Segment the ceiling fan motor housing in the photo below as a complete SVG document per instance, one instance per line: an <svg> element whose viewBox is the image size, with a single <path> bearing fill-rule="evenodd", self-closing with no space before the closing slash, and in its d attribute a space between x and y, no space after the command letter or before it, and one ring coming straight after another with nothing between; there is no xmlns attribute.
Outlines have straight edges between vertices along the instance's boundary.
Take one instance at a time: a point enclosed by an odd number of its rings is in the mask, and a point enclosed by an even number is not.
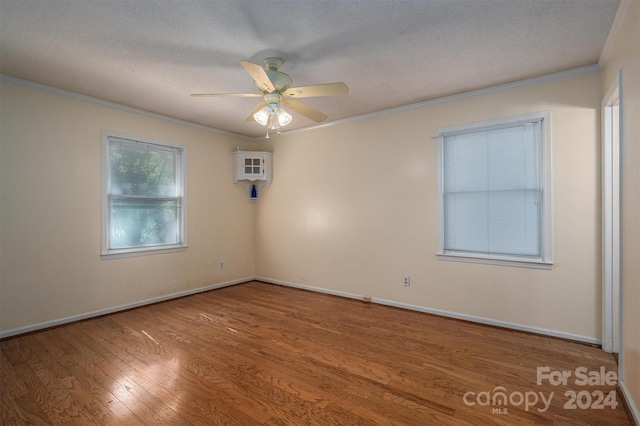
<svg viewBox="0 0 640 426"><path fill-rule="evenodd" d="M284 91L290 87L292 83L292 79L288 74L278 71L278 70L283 63L282 59L270 57L264 60L264 66L266 70L266 73L273 85L276 91L280 92Z"/></svg>
<svg viewBox="0 0 640 426"><path fill-rule="evenodd" d="M264 95L264 101L268 103L267 104L271 106L274 105L277 107L280 103L282 96L278 93L273 92L275 93L268 93Z"/></svg>

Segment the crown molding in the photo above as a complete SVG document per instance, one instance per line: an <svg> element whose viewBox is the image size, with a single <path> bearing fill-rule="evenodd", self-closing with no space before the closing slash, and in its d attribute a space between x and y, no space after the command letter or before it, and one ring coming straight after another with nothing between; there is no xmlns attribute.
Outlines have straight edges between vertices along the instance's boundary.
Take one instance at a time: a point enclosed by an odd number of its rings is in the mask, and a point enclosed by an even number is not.
<svg viewBox="0 0 640 426"><path fill-rule="evenodd" d="M576 68L522 80L472 91L462 93L430 100L393 108L342 119L284 132L281 135L286 135L338 125L359 121L426 107L444 103L452 102L483 95L524 87L530 86L590 73L600 72L601 68L598 63ZM265 137L258 137L251 140L256 141L263 140Z"/></svg>
<svg viewBox="0 0 640 426"><path fill-rule="evenodd" d="M602 68L606 63L618 37L622 29L625 20L632 3L632 0L621 0L619 5L606 41L600 56L598 63Z"/></svg>
<svg viewBox="0 0 640 426"><path fill-rule="evenodd" d="M10 76L4 74L0 74L0 81L7 82L26 87L33 88L60 95L104 106L169 122L201 130L249 141L253 141L253 138L243 135L222 130L167 116L116 103L85 95L75 92Z"/></svg>
<svg viewBox="0 0 640 426"><path fill-rule="evenodd" d="M360 115L283 132L282 135L294 134L327 127L346 124L425 107L469 98L543 83L601 71L599 64L593 64L581 67L527 79L439 98L407 105ZM70 91L5 75L0 73L0 81L5 81L24 86L35 88L49 92L71 97L85 101L126 111L174 123L248 141L255 142L264 140L264 136L252 137L205 126L163 115L142 110L107 101ZM632 0L621 0L628 3Z"/></svg>

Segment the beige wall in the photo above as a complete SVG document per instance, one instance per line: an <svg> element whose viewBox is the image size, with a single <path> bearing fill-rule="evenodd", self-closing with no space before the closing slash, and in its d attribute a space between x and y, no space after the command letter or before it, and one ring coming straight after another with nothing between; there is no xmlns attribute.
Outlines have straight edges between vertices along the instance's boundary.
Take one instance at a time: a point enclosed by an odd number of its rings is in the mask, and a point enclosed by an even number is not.
<svg viewBox="0 0 640 426"><path fill-rule="evenodd" d="M434 309L594 340L600 337L600 181L599 110L601 95L601 74L596 72L532 86L512 89L355 122L272 138L259 145L274 152L274 175L272 187L266 188L258 205L256 231L257 275L274 280ZM555 265L551 271L440 261L436 259L437 239L437 192L436 141L432 138L437 128L510 116L544 110L552 111L553 199L553 244ZM411 287L402 287L404 275L411 275Z"/></svg>
<svg viewBox="0 0 640 426"><path fill-rule="evenodd" d="M622 159L622 259L623 327L621 356L623 360L623 382L635 402L636 410L640 407L640 131L639 127L640 117L640 1L633 0L621 32L607 61L603 67L603 95L613 83L621 69L623 73L623 81L622 96L623 100Z"/></svg>
<svg viewBox="0 0 640 426"><path fill-rule="evenodd" d="M57 320L242 278L254 276L253 241L254 206L249 203L244 189L232 184L232 150L240 143L237 139L155 118L6 82L1 85L1 217L0 330L5 331ZM101 261L101 129L164 141L185 144L188 150L188 236L189 248L186 252ZM222 272L217 265L221 259L226 263Z"/></svg>
<svg viewBox="0 0 640 426"><path fill-rule="evenodd" d="M548 83L493 93L312 131L286 135L257 144L244 144L246 149L268 148L274 151L274 181L256 205L249 204L243 189L232 185L231 150L240 143L237 139L113 108L9 83L2 85L2 247L1 330L9 330L256 275L282 281L392 301L592 339L600 337L599 182L598 110L601 94L599 73L591 73ZM547 271L438 261L435 257L437 236L436 197L436 143L431 137L438 127L551 109L554 186L554 269ZM182 253L104 261L100 259L100 129L186 144L189 151L189 251ZM411 275L412 285L408 288L401 286L403 276ZM218 261L225 260L225 271L217 270Z"/></svg>

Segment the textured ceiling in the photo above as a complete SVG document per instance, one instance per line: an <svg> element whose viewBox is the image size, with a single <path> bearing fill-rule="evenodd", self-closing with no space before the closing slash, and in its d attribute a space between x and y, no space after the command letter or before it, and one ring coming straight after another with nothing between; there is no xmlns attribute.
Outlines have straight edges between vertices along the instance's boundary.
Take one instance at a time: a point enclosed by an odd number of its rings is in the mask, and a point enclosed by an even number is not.
<svg viewBox="0 0 640 426"><path fill-rule="evenodd" d="M190 93L259 92L239 61L248 60L261 64L265 57L276 56L286 61L281 69L292 77L296 86L342 81L351 88L348 96L306 98L302 101L328 115L329 122L597 63L604 46L618 6L619 0L283 0L262 1L162 0L0 0L0 73L249 137L263 136L265 127L242 121L261 99L257 98L191 98ZM294 120L282 131L313 126L313 122L293 112Z"/></svg>

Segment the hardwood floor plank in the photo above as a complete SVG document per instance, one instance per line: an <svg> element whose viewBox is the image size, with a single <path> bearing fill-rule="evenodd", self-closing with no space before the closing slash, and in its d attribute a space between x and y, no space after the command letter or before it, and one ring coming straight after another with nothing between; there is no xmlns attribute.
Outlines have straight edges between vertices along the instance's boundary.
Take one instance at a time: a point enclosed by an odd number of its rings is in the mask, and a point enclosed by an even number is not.
<svg viewBox="0 0 640 426"><path fill-rule="evenodd" d="M46 425L50 424L50 420L38 404L33 401L26 386L22 382L14 368L8 368L12 365L3 352L0 352L0 395L4 395L0 400L0 424L9 426L10 425L30 424L35 425Z"/></svg>
<svg viewBox="0 0 640 426"><path fill-rule="evenodd" d="M3 404L12 404L5 406L0 406L0 410L2 410L2 416L0 416L0 424L7 425L22 425L26 424L33 425L50 425L51 423L45 412L27 395L10 400L9 399L3 400Z"/></svg>
<svg viewBox="0 0 640 426"><path fill-rule="evenodd" d="M60 333L60 329L50 335L39 334L35 337L46 347L48 352L58 360L73 376L76 380L66 387L74 390L73 394L79 394L74 398L81 400L85 411L100 424L125 424L129 425L144 424L135 413L137 406L132 410L126 405L122 403L116 395L111 392L112 384L107 380L105 385L106 374L95 364L100 358L86 350L75 338L73 332L74 326L70 326L65 333Z"/></svg>
<svg viewBox="0 0 640 426"><path fill-rule="evenodd" d="M0 404L2 424L251 425L427 425L559 425L629 425L629 420L621 406L599 409L568 409L566 392L588 392L590 396L611 391L616 385L577 386L574 377L565 384L537 383L537 367L548 367L551 372L573 371L580 366L589 371L617 371L613 357L587 345L305 291L257 282L249 282L0 341ZM547 407L539 401L529 407L513 398L504 405L490 404L491 393L502 390L512 396L532 397L534 392L549 398Z"/></svg>
<svg viewBox="0 0 640 426"><path fill-rule="evenodd" d="M59 380L69 376L58 377L60 369L55 367L50 369L45 366L33 351L33 347L38 345L35 339L30 339L26 337L19 337L7 341L8 348L5 352L7 358L13 366L17 374L25 385L33 399L43 410L53 424L66 424L70 422L84 423L89 418L78 403L69 394Z"/></svg>
<svg viewBox="0 0 640 426"><path fill-rule="evenodd" d="M202 387L203 398L215 388L217 394L216 398L218 404L226 403L232 411L237 406L243 406L244 411L252 416L253 422L257 421L262 422L272 414L270 407L259 404L255 400L247 399L244 394L245 387L250 385L253 380L253 376L250 366L241 364L230 364L222 360L209 357L205 350L199 352L192 341L189 345L191 352L188 358L179 358L174 353L178 353L182 350L178 343L167 340L157 339L163 349L153 352L145 352L143 347L137 346L132 346L143 354L145 358L153 361L151 368L158 368L178 371L179 375L175 378L186 380L192 376L196 377L198 381L191 384L194 388ZM135 320L144 323L150 334L156 335L159 331L157 316L146 318L142 315ZM166 327L176 328L176 321L172 321L173 324ZM236 417L241 417L241 413L237 413Z"/></svg>
<svg viewBox="0 0 640 426"><path fill-rule="evenodd" d="M19 378L15 369L11 368L12 366L4 351L0 351L0 368L0 380L0 394L5 395L12 399L21 397L24 395L28 394L28 389Z"/></svg>
<svg viewBox="0 0 640 426"><path fill-rule="evenodd" d="M299 399L299 395L279 392L277 387L268 386L260 379L258 366L250 360L256 356L250 353L248 357L234 351L221 354L223 358L216 358L206 353L205 341L201 341L198 337L193 336L189 339L191 350L199 354L185 364L187 368L193 372L203 381L216 386L224 391L236 400L228 402L233 405L239 404L244 405L244 410L251 409L253 417L262 423L268 417L282 414L279 408L273 409L285 404L291 407L299 407L303 401L295 401ZM259 395L273 404L255 404L262 399L246 399L245 394ZM230 364L225 359L233 358L234 362ZM262 421L259 419L266 416Z"/></svg>

